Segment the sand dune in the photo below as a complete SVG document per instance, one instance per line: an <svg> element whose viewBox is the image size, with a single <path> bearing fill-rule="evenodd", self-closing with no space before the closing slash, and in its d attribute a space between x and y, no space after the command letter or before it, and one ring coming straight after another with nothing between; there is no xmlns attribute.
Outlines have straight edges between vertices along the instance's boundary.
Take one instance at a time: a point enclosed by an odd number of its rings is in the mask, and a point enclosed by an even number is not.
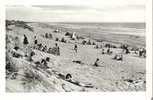
<svg viewBox="0 0 153 100"><path fill-rule="evenodd" d="M100 39L104 41L104 43L110 43L118 46L122 43L128 43L132 47L145 47L145 37L139 37L128 35L104 34L99 34L95 32L97 30L84 30L86 29L75 30L71 27L67 28L63 28L64 26L56 27L59 25L51 25L44 23L28 23L28 25L32 27L34 31L33 32L27 29L13 25L8 27L12 30L7 32L8 38L11 42L7 44L7 48L6 50L8 54L9 60L14 64L12 64L18 71L16 76L12 79L12 73L7 75L6 82L6 91L9 92L61 92L84 91L102 91L100 92L109 91L145 91L146 79L145 72L146 68L145 67L146 59L138 56L138 55L130 53L131 54L123 54L123 61L118 61L113 59L115 54L121 53L122 49L120 48L111 48L111 50L114 53L110 55L106 54L101 55L101 49L94 49L95 45L81 45L82 40L73 41L64 35L66 31L75 31L78 33L77 35L87 38L89 37L88 31L93 32L91 40L98 44L102 44L96 41L96 39ZM32 49L36 54L32 57L34 61L29 62L26 57L17 58L13 57L9 51L13 49L16 43L24 54L25 52L25 46L21 43L23 43L23 37L24 33L27 37L31 48L35 44L33 44L35 34L37 37L38 43L41 43L49 48L50 47L54 47L57 42L60 48L60 56L53 55L36 49ZM40 61L42 59L48 57L51 59L48 63L48 68L43 68L43 66L37 67L34 62ZM71 73L73 82L79 83L79 85L65 80L60 77L59 74L66 75L67 73ZM96 59L96 58L100 58L101 67L96 67L92 65ZM50 33L53 35L53 39L47 39L42 36L46 33ZM69 42L64 43L54 40L58 37L60 40L63 36ZM73 50L74 44L78 44L78 54ZM62 31L58 33L53 32L56 28L60 28ZM74 60L80 61L84 64L79 64L71 61ZM85 85L89 85L89 84L93 87L85 87ZM17 40L13 39L18 36Z"/></svg>

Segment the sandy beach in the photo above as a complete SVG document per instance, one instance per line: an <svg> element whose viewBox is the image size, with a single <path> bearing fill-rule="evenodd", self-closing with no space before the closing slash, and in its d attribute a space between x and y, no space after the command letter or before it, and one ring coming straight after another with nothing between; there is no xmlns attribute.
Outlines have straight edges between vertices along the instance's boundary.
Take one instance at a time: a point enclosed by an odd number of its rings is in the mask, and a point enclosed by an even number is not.
<svg viewBox="0 0 153 100"><path fill-rule="evenodd" d="M94 24L79 24L53 23L27 22L25 23L19 23L15 24L7 25L6 34L6 51L7 57L6 61L8 62L6 65L6 91L9 92L71 92L75 91L86 92L101 92L124 91L146 91L146 61L145 57L140 57L138 51L139 53L139 48L145 48L146 44L144 35L136 35L140 32L143 34L145 28L135 29L136 28L123 27L121 30L121 27L115 28L97 24L97 26ZM35 48L34 39L35 35L37 40L37 44L41 43L42 45L47 47L47 49L54 48L56 43L57 43L60 49L60 55L57 55ZM25 57L25 47L23 43L24 35L26 35L29 43L27 48L35 53L32 57L32 61L27 60L28 57ZM47 68L40 64L39 66L35 63L39 62L47 57L51 58L50 59L47 64ZM129 53L124 53L121 47L122 43L128 45ZM73 35L73 31L79 39L74 39L74 40L70 37L65 35L67 31ZM14 52L19 54L19 57L14 57L12 53L16 45L20 49ZM61 77L61 75L66 76L68 73L72 75L71 81L65 79ZM122 60L118 60L114 59L114 56L120 54L124 57ZM92 65L98 57L100 63L98 67ZM89 41L93 43L94 42L96 44L82 44L83 41ZM46 38L45 33L52 34L52 38ZM110 53L107 52L108 48L105 44L113 45L108 49L110 49ZM77 46L77 53L75 52L74 47L75 43ZM67 42L60 42L63 37ZM9 67L16 70L10 71ZM26 24L28 28L23 27ZM104 54L102 54L102 49L104 50ZM58 37L59 41L55 41Z"/></svg>

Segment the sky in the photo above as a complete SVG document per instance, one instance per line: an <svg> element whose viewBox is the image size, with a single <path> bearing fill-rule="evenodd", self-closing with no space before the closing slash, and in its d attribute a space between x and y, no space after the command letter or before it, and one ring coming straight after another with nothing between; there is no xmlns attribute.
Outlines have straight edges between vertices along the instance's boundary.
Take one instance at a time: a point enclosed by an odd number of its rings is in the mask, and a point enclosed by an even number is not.
<svg viewBox="0 0 153 100"><path fill-rule="evenodd" d="M145 22L145 0L87 0L81 0L83 1L78 0L78 2L70 2L66 0L64 1L66 2L62 3L58 2L54 4L53 3L46 5L7 5L6 8L6 19L15 20L31 21L42 22ZM57 1L59 0L55 0Z"/></svg>

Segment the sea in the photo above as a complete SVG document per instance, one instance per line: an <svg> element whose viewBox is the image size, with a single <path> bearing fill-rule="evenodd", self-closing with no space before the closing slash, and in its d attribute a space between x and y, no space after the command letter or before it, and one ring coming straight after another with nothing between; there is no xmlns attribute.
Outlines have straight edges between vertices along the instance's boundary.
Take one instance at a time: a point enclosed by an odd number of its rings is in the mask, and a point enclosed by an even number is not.
<svg viewBox="0 0 153 100"><path fill-rule="evenodd" d="M75 30L95 30L100 33L107 34L123 34L132 35L141 36L145 36L146 30L146 23L81 23L83 22L78 23L78 22L73 23L67 22L69 23L63 22L61 22L57 24L60 24L61 27L62 25L62 27L70 29L71 28Z"/></svg>

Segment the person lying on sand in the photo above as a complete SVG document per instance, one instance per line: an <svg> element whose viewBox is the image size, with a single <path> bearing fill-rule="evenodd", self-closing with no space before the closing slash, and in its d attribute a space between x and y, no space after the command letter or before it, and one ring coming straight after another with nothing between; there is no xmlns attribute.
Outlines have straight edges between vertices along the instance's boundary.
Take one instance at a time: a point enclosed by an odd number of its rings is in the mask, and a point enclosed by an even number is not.
<svg viewBox="0 0 153 100"><path fill-rule="evenodd" d="M68 73L67 75L66 73L66 76L60 73L57 75L64 80L66 80L66 81L76 85L79 86L89 88L93 88L94 86L90 83L83 83L76 81L72 79L72 75Z"/></svg>
<svg viewBox="0 0 153 100"><path fill-rule="evenodd" d="M119 60L122 61L123 59L123 55L121 54L116 54L114 57L115 60Z"/></svg>
<svg viewBox="0 0 153 100"><path fill-rule="evenodd" d="M82 61L78 60L73 60L72 62L79 64L84 64Z"/></svg>
<svg viewBox="0 0 153 100"><path fill-rule="evenodd" d="M21 51L18 47L14 47L11 52L12 56L18 58L22 58L24 56L24 52Z"/></svg>

